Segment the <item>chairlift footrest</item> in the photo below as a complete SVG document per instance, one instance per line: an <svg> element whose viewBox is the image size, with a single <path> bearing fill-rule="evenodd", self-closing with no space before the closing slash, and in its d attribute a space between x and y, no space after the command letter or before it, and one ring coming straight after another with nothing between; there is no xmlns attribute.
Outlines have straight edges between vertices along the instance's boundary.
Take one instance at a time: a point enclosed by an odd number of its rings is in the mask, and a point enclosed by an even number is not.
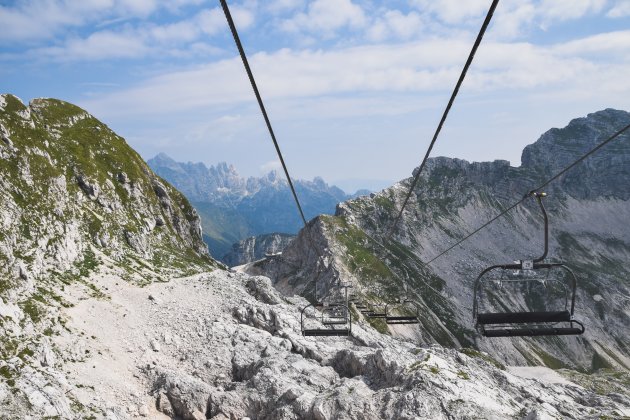
<svg viewBox="0 0 630 420"><path fill-rule="evenodd" d="M302 331L302 335L305 336L350 336L350 329L307 329Z"/></svg>
<svg viewBox="0 0 630 420"><path fill-rule="evenodd" d="M569 311L565 310L566 311L542 312L512 312L490 313L481 313L477 314L477 323L481 325L498 324L513 324L536 323L544 323L567 322L571 322L571 315Z"/></svg>
<svg viewBox="0 0 630 420"><path fill-rule="evenodd" d="M584 332L584 328L570 327L552 327L532 328L528 328L517 328L495 329L483 330L482 335L486 337L520 337L543 336L576 335L580 335Z"/></svg>

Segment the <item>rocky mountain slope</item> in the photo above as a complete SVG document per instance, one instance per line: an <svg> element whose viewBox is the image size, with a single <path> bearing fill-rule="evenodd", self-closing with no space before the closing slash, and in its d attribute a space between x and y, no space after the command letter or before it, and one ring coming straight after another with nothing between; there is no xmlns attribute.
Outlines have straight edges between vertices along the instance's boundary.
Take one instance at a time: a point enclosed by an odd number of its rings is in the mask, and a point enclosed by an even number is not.
<svg viewBox="0 0 630 420"><path fill-rule="evenodd" d="M487 355L470 349L452 350L438 346L422 347L382 335L363 322L353 324L353 338L311 338L300 335L300 307L307 303L302 297L286 298L275 290L268 279L220 271L138 287L115 276L99 273L88 280L104 295L96 298L74 284L59 292L66 305L57 315L63 323L55 326L41 346L42 350L3 362L0 368L11 376L17 368L23 373L10 385L0 378L1 418L64 418L128 419L137 418L166 419L371 419L560 418L619 418L630 414L630 399L624 387L630 376L613 373L591 377L567 369L558 373L507 368ZM317 320L307 315L308 326L319 325ZM543 379L530 379L533 373Z"/></svg>
<svg viewBox="0 0 630 420"><path fill-rule="evenodd" d="M244 271L270 276L283 292L323 296L337 281L352 282L359 297L380 309L386 303L407 297L413 300L421 315L420 326L390 328L376 320L371 322L382 331L411 338L427 344L438 343L450 347L471 346L488 351L507 364L535 364L593 371L603 367L630 369L630 343L627 338L630 321L630 290L628 262L630 258L630 137L627 133L548 188L546 203L550 213L551 235L549 261L564 261L575 270L578 278L577 317L584 321L588 332L580 337L556 337L525 339L481 339L472 326L472 291L474 279L484 267L539 256L542 252L542 216L533 198L428 267L424 263L495 215L570 162L620 128L630 123L630 116L627 112L608 109L571 121L566 128L549 130L535 143L524 149L521 167L512 167L505 161L474 163L448 158L431 158L391 242L383 239L401 205L411 180L407 179L381 192L339 204L335 217L323 216L310 222L310 241L304 229L281 256L248 265ZM530 307L537 304L519 290L501 296L506 307Z"/></svg>
<svg viewBox="0 0 630 420"><path fill-rule="evenodd" d="M241 177L233 166L222 162L215 166L206 167L203 163L185 163L177 162L164 154L160 154L146 162L154 171L184 193L200 214L207 243L213 256L220 258L231 250L233 244L248 237L276 232L294 234L302 227L302 222L295 210L292 195L284 178L274 171L260 178L253 177L245 178ZM338 203L368 192L360 191L353 195L348 195L338 188L327 184L317 176L313 181L295 180L294 183L306 216L310 218L320 214L333 214Z"/></svg>
<svg viewBox="0 0 630 420"><path fill-rule="evenodd" d="M56 313L68 303L59 294L66 287L83 288L96 297L103 295L88 279L90 273L105 268L130 282L142 284L167 279L171 276L189 274L211 270L218 265L210 257L202 240L200 221L195 210L181 194L154 174L124 140L85 111L73 105L53 99L35 99L27 106L14 96L5 94L0 96L0 370L17 399L21 394L14 384L20 370L6 361L20 361L44 351L46 357L54 357L45 344L52 332L62 327Z"/></svg>
<svg viewBox="0 0 630 420"><path fill-rule="evenodd" d="M506 367L488 355L469 348L447 349L383 335L360 318L353 323L351 338L307 338L300 334L300 309L308 303L304 298L282 296L267 278L227 272L206 255L196 214L181 194L154 175L122 139L81 109L57 100L34 100L27 108L15 97L0 96L1 233L0 320L0 419L243 419L250 419L511 418L529 419L551 417L586 418L630 416L629 375L607 370L591 376L570 369L556 372ZM306 327L322 326L314 312L306 312Z"/></svg>
<svg viewBox="0 0 630 420"><path fill-rule="evenodd" d="M281 253L295 237L295 235L272 233L248 238L240 241L233 245L229 253L222 257L221 261L231 267L237 266L252 262L263 258L267 255Z"/></svg>
<svg viewBox="0 0 630 420"><path fill-rule="evenodd" d="M154 267L169 271L174 267L189 264L193 272L195 265L206 267L210 260L202 240L200 222L195 210L179 192L158 178L124 140L85 111L73 105L53 99L36 99L27 107L15 96L1 94L0 99L0 228L0 274L17 282L46 277L52 273L75 272L77 265L98 265L93 256L93 247L129 268L130 275L142 271L146 261L150 261Z"/></svg>

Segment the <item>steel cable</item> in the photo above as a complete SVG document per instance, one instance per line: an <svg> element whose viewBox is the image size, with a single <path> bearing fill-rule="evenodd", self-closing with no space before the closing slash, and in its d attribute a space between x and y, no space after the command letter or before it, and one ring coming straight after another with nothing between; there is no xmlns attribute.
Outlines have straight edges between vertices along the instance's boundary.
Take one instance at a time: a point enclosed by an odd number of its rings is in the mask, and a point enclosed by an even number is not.
<svg viewBox="0 0 630 420"><path fill-rule="evenodd" d="M394 230L402 217L403 212L408 202L419 179L420 175L435 144L460 88L463 82L477 50L489 25L495 10L498 4L499 0L493 0L472 48L454 89L435 132L425 155L414 178L397 217L386 235L386 239L390 238Z"/></svg>

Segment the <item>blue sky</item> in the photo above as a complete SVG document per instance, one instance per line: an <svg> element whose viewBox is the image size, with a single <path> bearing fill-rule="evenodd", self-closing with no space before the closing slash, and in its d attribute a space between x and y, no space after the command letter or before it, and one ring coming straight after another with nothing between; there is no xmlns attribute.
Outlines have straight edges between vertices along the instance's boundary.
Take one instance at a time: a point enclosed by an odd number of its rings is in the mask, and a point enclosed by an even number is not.
<svg viewBox="0 0 630 420"><path fill-rule="evenodd" d="M311 178L318 175L347 189L379 186L408 176L421 160L491 0L269 0L229 2L290 171L297 178ZM109 125L147 159L162 151L181 161L231 162L242 175L258 175L279 165L217 0L25 0L0 2L0 92L14 93L26 101L36 97L55 97L78 104ZM476 161L506 159L518 166L522 149L549 128L567 125L569 120L608 107L630 110L630 0L502 0L433 153Z"/></svg>

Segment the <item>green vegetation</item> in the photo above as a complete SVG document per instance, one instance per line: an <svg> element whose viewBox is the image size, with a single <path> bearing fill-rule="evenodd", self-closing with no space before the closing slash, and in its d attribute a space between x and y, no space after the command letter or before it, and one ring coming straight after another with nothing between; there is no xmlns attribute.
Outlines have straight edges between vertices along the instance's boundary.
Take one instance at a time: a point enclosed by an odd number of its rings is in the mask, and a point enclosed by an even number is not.
<svg viewBox="0 0 630 420"><path fill-rule="evenodd" d="M321 220L327 225L327 228L334 231L336 239L345 247L346 251L345 257L347 266L353 273L360 274L363 279L380 280L391 280L393 275L386 265L378 258L375 256L370 247L372 240L361 230L355 226L348 223L346 219L342 217L330 216L321 216ZM392 282L384 282L388 284Z"/></svg>
<svg viewBox="0 0 630 420"><path fill-rule="evenodd" d="M374 202L379 206L386 210L386 211L391 212L395 211L395 206L393 200L389 197L385 197L381 195L377 195L374 199Z"/></svg>
<svg viewBox="0 0 630 420"><path fill-rule="evenodd" d="M15 378L14 373L13 373L8 365L7 365L0 367L0 376L4 378L6 382L10 387L14 387L15 385Z"/></svg>
<svg viewBox="0 0 630 420"><path fill-rule="evenodd" d="M17 98L7 95L7 106L0 113L0 120L9 131L14 146L12 158L0 160L0 176L12 180L13 188L7 191L11 205L20 210L20 219L9 232L2 232L0 240L9 234L21 239L13 248L14 256L27 265L34 262L32 241L46 238L45 251L52 254L58 246L62 245L64 232L51 235L51 227L58 221L62 227L69 218L80 223L79 230L87 244L104 235L112 242L125 243L123 230L144 235L149 247L156 248L152 259L162 264L158 267L169 274L174 274L180 269L183 274L208 270L215 266L210 258L198 253L179 239L180 234L173 225L158 194L168 194L176 219L190 221L195 220L195 211L188 201L177 191L161 180L150 171L140 156L106 126L76 106L54 99L34 99L30 122L17 114L27 109ZM73 271L62 274L63 282L74 281L78 277L86 277L101 264L91 249L87 249ZM85 194L89 199L69 207L64 203L65 188L69 194ZM150 233L145 231L146 221L158 217L165 221L165 226L157 227ZM0 295L12 288L14 283L3 279L0 283ZM34 304L28 302L27 309L37 319L37 310ZM202 238L194 237L196 247L203 247ZM116 206L116 212L103 211L109 204ZM136 250L128 248L124 254L136 255ZM104 248L106 255L117 251ZM25 181L24 173L33 179ZM164 187L155 187L159 181ZM179 262L175 268L173 262Z"/></svg>
<svg viewBox="0 0 630 420"><path fill-rule="evenodd" d="M575 383L599 395L606 395L612 393L617 393L626 394L630 388L630 372L611 369L609 368L602 368L597 371L589 374L568 369L564 369L558 370L558 373Z"/></svg>
<svg viewBox="0 0 630 420"><path fill-rule="evenodd" d="M461 370L460 369L457 373L458 377L459 377L465 380L469 380L470 378L470 376L465 372Z"/></svg>
<svg viewBox="0 0 630 420"><path fill-rule="evenodd" d="M366 321L377 331L382 334L390 334L389 330L386 323L384 319L380 318L374 318L366 317Z"/></svg>
<svg viewBox="0 0 630 420"><path fill-rule="evenodd" d="M498 361L487 354L479 352L480 351L467 347L465 347L458 350L459 352L464 354L468 356L483 360L493 365L497 368L501 370L505 370L507 368L503 364Z"/></svg>

